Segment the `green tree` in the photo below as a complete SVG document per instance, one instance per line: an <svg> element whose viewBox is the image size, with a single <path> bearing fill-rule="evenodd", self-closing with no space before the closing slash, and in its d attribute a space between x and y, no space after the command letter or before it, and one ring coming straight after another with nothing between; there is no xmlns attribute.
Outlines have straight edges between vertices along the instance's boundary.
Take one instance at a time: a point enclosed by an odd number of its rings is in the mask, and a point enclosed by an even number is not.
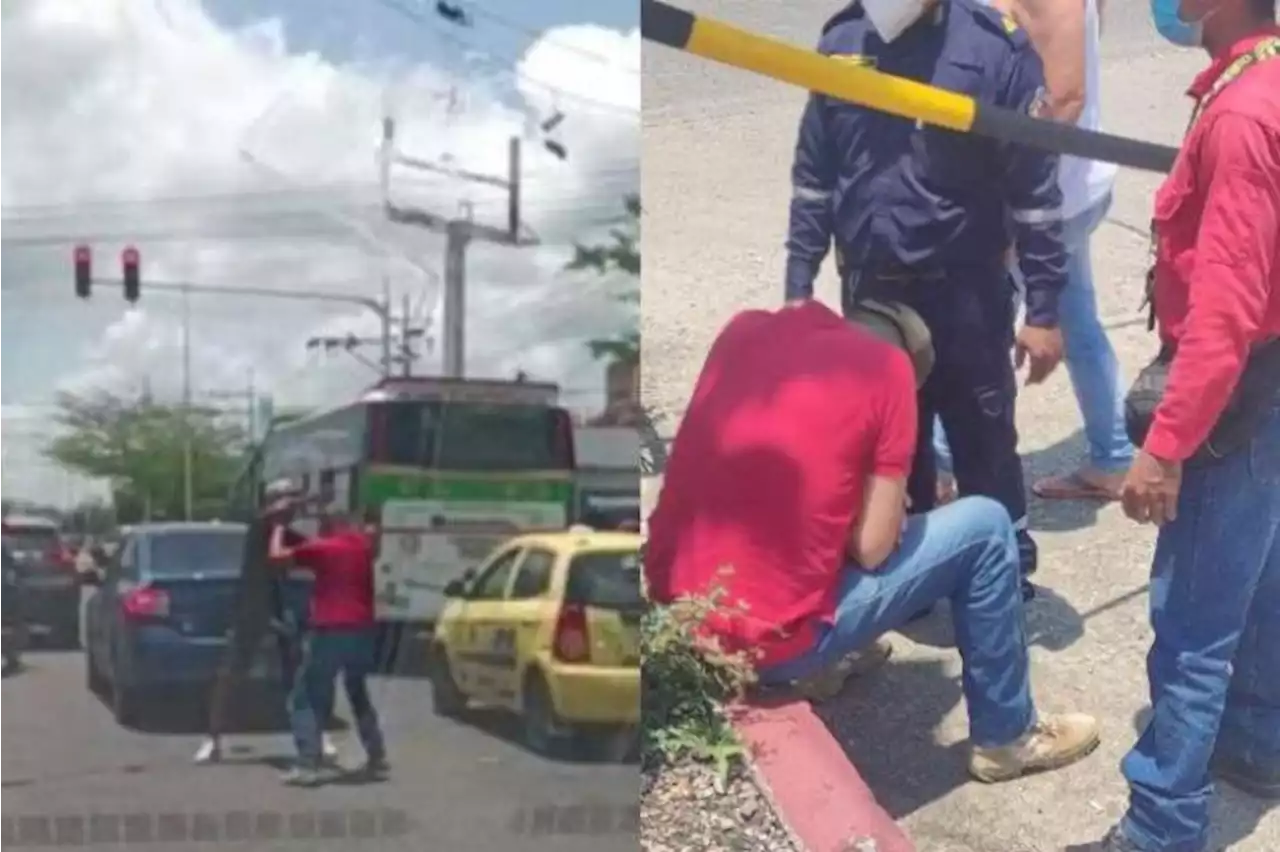
<svg viewBox="0 0 1280 852"><path fill-rule="evenodd" d="M601 275L626 275L632 279L626 290L615 297L632 308L632 318L629 328L611 337L594 339L587 343L595 358L612 362L638 363L640 355L639 307L640 299L639 279L641 266L640 255L640 218L642 209L640 195L632 194L623 199L626 216L624 223L610 230L610 241L601 244L591 245L576 244L574 256L565 268L570 271L594 270Z"/></svg>
<svg viewBox="0 0 1280 852"><path fill-rule="evenodd" d="M46 457L89 478L109 481L123 519L136 513L131 509L140 508L142 516L154 519L181 519L185 512L184 454L190 445L194 513L198 518L218 515L236 471L245 438L241 429L225 422L216 409L178 407L136 401L103 392L85 395L59 394L55 422L63 429L45 448Z"/></svg>

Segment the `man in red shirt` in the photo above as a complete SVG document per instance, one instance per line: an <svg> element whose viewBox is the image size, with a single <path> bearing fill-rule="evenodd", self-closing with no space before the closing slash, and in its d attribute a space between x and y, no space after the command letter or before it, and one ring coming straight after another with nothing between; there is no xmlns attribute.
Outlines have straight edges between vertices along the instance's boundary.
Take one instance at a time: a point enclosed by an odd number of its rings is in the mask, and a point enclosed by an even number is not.
<svg viewBox="0 0 1280 852"><path fill-rule="evenodd" d="M1169 374L1164 394L1122 491L1129 517L1161 526L1151 572L1150 605L1155 638L1147 661L1153 709L1151 721L1121 766L1131 791L1129 812L1107 839L1087 849L1111 852L1200 852L1208 843L1211 764L1219 776L1255 795L1280 798L1280 398L1273 363L1264 367L1269 338L1280 336L1280 37L1273 0L1155 0L1152 7L1158 30L1176 44L1204 46L1214 61L1190 88L1196 107L1183 147L1154 204L1156 251L1153 300ZM1201 450L1241 385L1249 387L1258 422L1240 446L1213 458Z"/></svg>
<svg viewBox="0 0 1280 852"><path fill-rule="evenodd" d="M645 568L650 595L660 603L723 592L721 605L704 626L729 650L754 653L762 683L781 684L814 677L942 598L950 598L965 667L964 688L970 716L971 774L986 782L1008 780L1032 770L1061 767L1088 754L1098 743L1098 725L1086 715L1037 716L1030 696L1016 533L1005 508L987 497L968 497L926 514L906 517L906 488L917 437L917 370L908 356L886 339L919 349L902 326L862 315L863 325L851 325L819 302L805 302L773 312L751 310L737 315L714 341L673 444L658 503L649 521Z"/></svg>
<svg viewBox="0 0 1280 852"><path fill-rule="evenodd" d="M324 780L320 775L323 753L322 722L332 717L336 677L341 674L360 739L368 758L361 772L372 777L382 777L388 770L384 741L376 711L370 697L367 680L376 663L376 628L373 592L373 545L366 531L343 517L327 517L320 536L292 547L285 544L283 523L275 527L268 552L276 563L291 562L314 573L308 635L304 638L302 659L289 700L292 725L299 754L299 763L284 780L294 786L313 786Z"/></svg>

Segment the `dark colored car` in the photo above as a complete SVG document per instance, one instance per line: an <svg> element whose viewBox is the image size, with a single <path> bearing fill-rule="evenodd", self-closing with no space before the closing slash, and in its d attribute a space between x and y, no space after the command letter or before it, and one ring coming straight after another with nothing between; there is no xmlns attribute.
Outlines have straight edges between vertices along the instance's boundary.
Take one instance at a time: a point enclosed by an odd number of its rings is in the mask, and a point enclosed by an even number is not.
<svg viewBox="0 0 1280 852"><path fill-rule="evenodd" d="M4 671L8 673L19 668L21 664L21 653L25 649L26 637L25 622L22 609L22 580L20 567L7 546L0 546L0 555L3 561L3 635L2 646Z"/></svg>
<svg viewBox="0 0 1280 852"><path fill-rule="evenodd" d="M56 523L45 518L14 516L4 518L2 528L4 545L14 558L21 577L22 609L26 625L38 625L49 630L55 643L65 647L76 647L79 643L80 588L77 576L75 555L65 544Z"/></svg>
<svg viewBox="0 0 1280 852"><path fill-rule="evenodd" d="M582 495L579 523L600 531L625 531L640 532L641 501L638 494L626 494L587 492Z"/></svg>
<svg viewBox="0 0 1280 852"><path fill-rule="evenodd" d="M149 698L166 691L202 690L210 684L224 656L233 619L246 530L243 524L201 523L170 523L133 526L123 537L117 554L109 561L86 608L86 667L89 689L108 697L117 720L124 725L136 724ZM271 635L248 678L264 685L280 683L280 658ZM297 624L305 617L310 585L307 579L288 577L285 582L286 607Z"/></svg>

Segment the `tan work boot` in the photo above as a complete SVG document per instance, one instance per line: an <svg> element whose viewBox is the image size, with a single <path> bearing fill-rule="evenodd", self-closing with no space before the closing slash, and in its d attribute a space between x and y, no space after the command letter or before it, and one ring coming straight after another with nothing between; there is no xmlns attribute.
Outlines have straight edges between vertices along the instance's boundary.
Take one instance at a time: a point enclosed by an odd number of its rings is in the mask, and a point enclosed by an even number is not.
<svg viewBox="0 0 1280 852"><path fill-rule="evenodd" d="M810 702L820 702L828 700L836 696L850 677L860 677L865 676L880 668L891 657L893 649L891 644L887 639L879 638L868 647L851 653L824 671L796 681L794 685L795 692Z"/></svg>
<svg viewBox="0 0 1280 852"><path fill-rule="evenodd" d="M969 763L969 772L976 779L988 784L1012 780L1028 774L1061 768L1081 760L1092 752L1101 743L1097 720L1085 714L1059 714L1045 716L1027 733L1013 743L1000 747L973 747Z"/></svg>

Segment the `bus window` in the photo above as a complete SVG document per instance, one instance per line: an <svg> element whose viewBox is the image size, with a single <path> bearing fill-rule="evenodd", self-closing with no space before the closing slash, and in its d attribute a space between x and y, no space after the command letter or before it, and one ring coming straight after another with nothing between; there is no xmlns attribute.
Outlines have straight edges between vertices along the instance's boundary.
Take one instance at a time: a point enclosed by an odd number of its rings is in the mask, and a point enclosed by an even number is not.
<svg viewBox="0 0 1280 852"><path fill-rule="evenodd" d="M428 468L433 467L435 436L436 438L434 404L417 402L389 402L372 405L371 415L376 425L373 431L376 437L375 446L371 447L371 455L374 462Z"/></svg>
<svg viewBox="0 0 1280 852"><path fill-rule="evenodd" d="M561 409L530 405L420 402L392 402L373 405L375 445L370 449L374 463L395 464L433 469L462 471L565 470L574 468L574 456L572 423L567 413Z"/></svg>
<svg viewBox="0 0 1280 852"><path fill-rule="evenodd" d="M476 471L535 470L564 470L573 467L572 437L564 433L559 410L539 406L466 404L445 405L440 415L440 433L437 448L439 469Z"/></svg>

